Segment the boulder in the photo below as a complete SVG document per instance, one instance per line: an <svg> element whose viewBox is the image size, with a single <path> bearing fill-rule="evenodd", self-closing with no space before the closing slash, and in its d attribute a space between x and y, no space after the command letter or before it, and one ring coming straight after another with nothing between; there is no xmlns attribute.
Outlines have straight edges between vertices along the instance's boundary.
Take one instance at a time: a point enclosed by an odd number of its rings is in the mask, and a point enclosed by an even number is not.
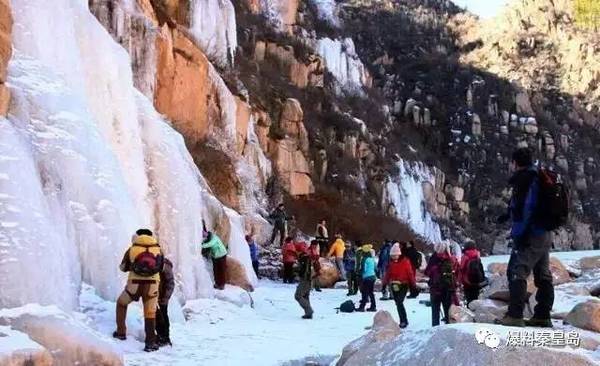
<svg viewBox="0 0 600 366"><path fill-rule="evenodd" d="M224 290L219 290L215 291L215 298L227 302L234 304L240 307L247 306L253 307L253 300L249 292L248 292L242 288L233 286L226 286Z"/></svg>
<svg viewBox="0 0 600 366"><path fill-rule="evenodd" d="M492 275L502 275L502 276L506 275L508 263L490 263L487 268L487 271Z"/></svg>
<svg viewBox="0 0 600 366"><path fill-rule="evenodd" d="M23 366L27 365L34 366L52 366L53 362L52 355L43 347L30 339L28 335L5 326L0 326L0 365L7 366Z"/></svg>
<svg viewBox="0 0 600 366"><path fill-rule="evenodd" d="M494 323L494 320L501 318L504 316L508 308L508 304L505 302L496 300L485 299L481 300L476 300L472 301L469 305L469 309L474 315L474 321L478 323Z"/></svg>
<svg viewBox="0 0 600 366"><path fill-rule="evenodd" d="M330 288L335 285L339 278L339 274L337 269L335 265L330 261L324 258L320 258L320 263L321 269L318 278L319 283L321 287L326 288Z"/></svg>
<svg viewBox="0 0 600 366"><path fill-rule="evenodd" d="M493 343L479 344L474 336L478 328L466 326L462 324L453 325L436 327L421 331L417 334L407 332L383 342L363 343L360 352L356 352L348 358L340 359L336 366L393 365L482 365L493 366L516 365L541 366L553 365L590 366L596 364L594 360L584 355L555 348L529 347L505 347L508 332L506 328L490 325L488 331L492 332Z"/></svg>
<svg viewBox="0 0 600 366"><path fill-rule="evenodd" d="M588 271L598 269L600 269L600 256L595 256L593 257L586 257L579 260L579 264L582 271Z"/></svg>
<svg viewBox="0 0 600 366"><path fill-rule="evenodd" d="M550 256L550 269L552 273L553 279L553 283L555 286L569 282L572 280L568 270L567 269L558 258Z"/></svg>
<svg viewBox="0 0 600 366"><path fill-rule="evenodd" d="M10 103L11 98L10 97L10 92L8 88L5 84L0 83L0 117L6 116L8 112L8 110Z"/></svg>
<svg viewBox="0 0 600 366"><path fill-rule="evenodd" d="M22 308L0 311L0 325L7 325L16 330L28 334L31 339L45 348L53 355L53 365L61 366L76 365L123 366L123 359L120 353L103 335L96 332L84 324L53 306L49 307L42 307L37 304L26 309L34 311L18 311Z"/></svg>
<svg viewBox="0 0 600 366"><path fill-rule="evenodd" d="M239 261L231 256L227 256L227 283L232 285L237 286L245 290L251 292L255 290L249 280L244 267Z"/></svg>
<svg viewBox="0 0 600 366"><path fill-rule="evenodd" d="M451 323L469 323L474 322L475 315L472 311L465 307L452 305L450 308L450 315Z"/></svg>
<svg viewBox="0 0 600 366"><path fill-rule="evenodd" d="M11 9L9 0L0 0L0 84L6 81L6 75L8 63L11 57L12 53L11 31L13 22Z"/></svg>
<svg viewBox="0 0 600 366"><path fill-rule="evenodd" d="M400 334L400 329L390 313L386 311L380 311L375 314L373 324L369 333L353 341L344 348L337 365L345 365L348 360L359 353L366 347L373 345L377 345L395 338Z"/></svg>
<svg viewBox="0 0 600 366"><path fill-rule="evenodd" d="M600 300L589 300L585 302L577 304L566 317L564 321L566 323L576 327L596 332L600 332Z"/></svg>

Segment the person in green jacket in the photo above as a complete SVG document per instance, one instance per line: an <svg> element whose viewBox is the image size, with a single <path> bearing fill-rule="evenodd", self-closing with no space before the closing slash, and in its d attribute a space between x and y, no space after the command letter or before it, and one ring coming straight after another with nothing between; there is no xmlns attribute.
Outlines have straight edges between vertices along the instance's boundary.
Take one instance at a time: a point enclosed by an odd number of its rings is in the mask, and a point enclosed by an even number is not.
<svg viewBox="0 0 600 366"><path fill-rule="evenodd" d="M223 290L227 279L227 249L219 237L212 232L206 230L204 226L203 233L202 254L212 259L215 284L214 285L215 289Z"/></svg>
<svg viewBox="0 0 600 366"><path fill-rule="evenodd" d="M299 280L295 294L295 299L303 309L305 313L302 317L302 319L312 319L313 315L313 310L310 303L310 293L312 286L314 276L313 267L314 263L309 254L305 251L301 251L300 254L297 268Z"/></svg>

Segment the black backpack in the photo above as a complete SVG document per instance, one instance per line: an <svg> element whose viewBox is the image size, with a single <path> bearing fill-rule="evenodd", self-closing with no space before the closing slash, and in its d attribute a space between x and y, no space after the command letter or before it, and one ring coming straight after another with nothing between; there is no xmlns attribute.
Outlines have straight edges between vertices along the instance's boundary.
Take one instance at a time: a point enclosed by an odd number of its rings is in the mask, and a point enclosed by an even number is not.
<svg viewBox="0 0 600 366"><path fill-rule="evenodd" d="M537 211L537 222L546 230L550 231L555 230L567 223L569 212L569 194L568 189L561 181L559 175L555 172L545 169L540 169L538 174L539 184L539 191Z"/></svg>
<svg viewBox="0 0 600 366"><path fill-rule="evenodd" d="M355 311L355 305L353 301L351 300L346 300L348 301L343 302L338 309L340 312L347 313L351 313Z"/></svg>
<svg viewBox="0 0 600 366"><path fill-rule="evenodd" d="M468 262L466 270L467 270L467 276L468 282L472 285L479 285L485 281L485 275L482 270L482 266L481 262L479 258L473 258Z"/></svg>
<svg viewBox="0 0 600 366"><path fill-rule="evenodd" d="M159 247L159 245L145 246L134 244L132 246L144 247L145 251L140 253L136 256L131 264L131 270L137 275L144 277L150 277L161 272L163 268L164 264L164 256L161 254L156 254L151 253L149 249L152 247Z"/></svg>

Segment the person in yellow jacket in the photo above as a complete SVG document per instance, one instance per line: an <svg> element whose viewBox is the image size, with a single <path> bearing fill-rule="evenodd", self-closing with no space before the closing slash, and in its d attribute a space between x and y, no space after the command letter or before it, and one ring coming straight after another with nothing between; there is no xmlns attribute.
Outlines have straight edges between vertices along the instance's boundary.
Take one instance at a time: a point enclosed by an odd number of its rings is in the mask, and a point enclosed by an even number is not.
<svg viewBox="0 0 600 366"><path fill-rule="evenodd" d="M346 281L346 275L343 262L343 258L345 249L345 244L340 233L335 234L336 241L332 245L329 251L327 256L330 257L335 256L335 263L338 270L340 274L340 281Z"/></svg>
<svg viewBox="0 0 600 366"><path fill-rule="evenodd" d="M140 228L132 238L132 244L124 254L120 267L121 271L129 273L126 287L117 300L116 309L116 321L117 329L112 336L122 340L126 340L126 320L127 308L130 303L142 299L143 303L145 326L145 351L150 352L158 350L156 335L156 313L158 301L160 276L164 261L163 253L151 230Z"/></svg>

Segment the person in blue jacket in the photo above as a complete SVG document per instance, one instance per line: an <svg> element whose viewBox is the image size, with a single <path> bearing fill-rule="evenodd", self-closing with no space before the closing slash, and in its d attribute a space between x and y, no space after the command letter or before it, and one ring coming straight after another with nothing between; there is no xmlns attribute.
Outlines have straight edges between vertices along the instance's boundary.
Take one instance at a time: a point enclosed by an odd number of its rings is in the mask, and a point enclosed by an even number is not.
<svg viewBox="0 0 600 366"><path fill-rule="evenodd" d="M374 292L374 286L376 279L376 266L374 258L374 252L372 250L364 253L362 272L361 293L361 299L359 307L356 310L360 312L365 312L365 307L367 302L370 302L370 306L366 311L372 312L376 312L376 304Z"/></svg>
<svg viewBox="0 0 600 366"><path fill-rule="evenodd" d="M508 214L500 217L499 223L512 219L511 235L513 244L507 270L510 298L508 310L505 316L496 322L508 326L523 326L552 327L550 315L554 300L554 289L549 264L549 252L552 246L551 235L537 221L537 210L539 202L540 183L538 170L534 165L531 151L525 147L513 152L512 163L515 172L509 182L513 190ZM532 319L524 321L523 313L527 296L527 279L533 270L534 282L537 288L536 299L537 303Z"/></svg>
<svg viewBox="0 0 600 366"><path fill-rule="evenodd" d="M382 279L384 278L390 261L390 251L393 243L389 240L386 239L384 243L379 252L379 257L377 265L377 273L379 278ZM391 299L388 294L388 289L386 284L382 288L382 297L379 299L385 301Z"/></svg>
<svg viewBox="0 0 600 366"><path fill-rule="evenodd" d="M259 274L259 250L258 246L252 236L253 235L248 235L247 234L245 238L249 246L251 260L254 271L258 279L260 279L261 278Z"/></svg>
<svg viewBox="0 0 600 366"><path fill-rule="evenodd" d="M345 271L347 276L348 290L347 296L352 296L358 293L358 282L356 278L355 270L356 266L356 254L354 249L350 242L346 240L345 245L345 249L343 257L343 263Z"/></svg>

